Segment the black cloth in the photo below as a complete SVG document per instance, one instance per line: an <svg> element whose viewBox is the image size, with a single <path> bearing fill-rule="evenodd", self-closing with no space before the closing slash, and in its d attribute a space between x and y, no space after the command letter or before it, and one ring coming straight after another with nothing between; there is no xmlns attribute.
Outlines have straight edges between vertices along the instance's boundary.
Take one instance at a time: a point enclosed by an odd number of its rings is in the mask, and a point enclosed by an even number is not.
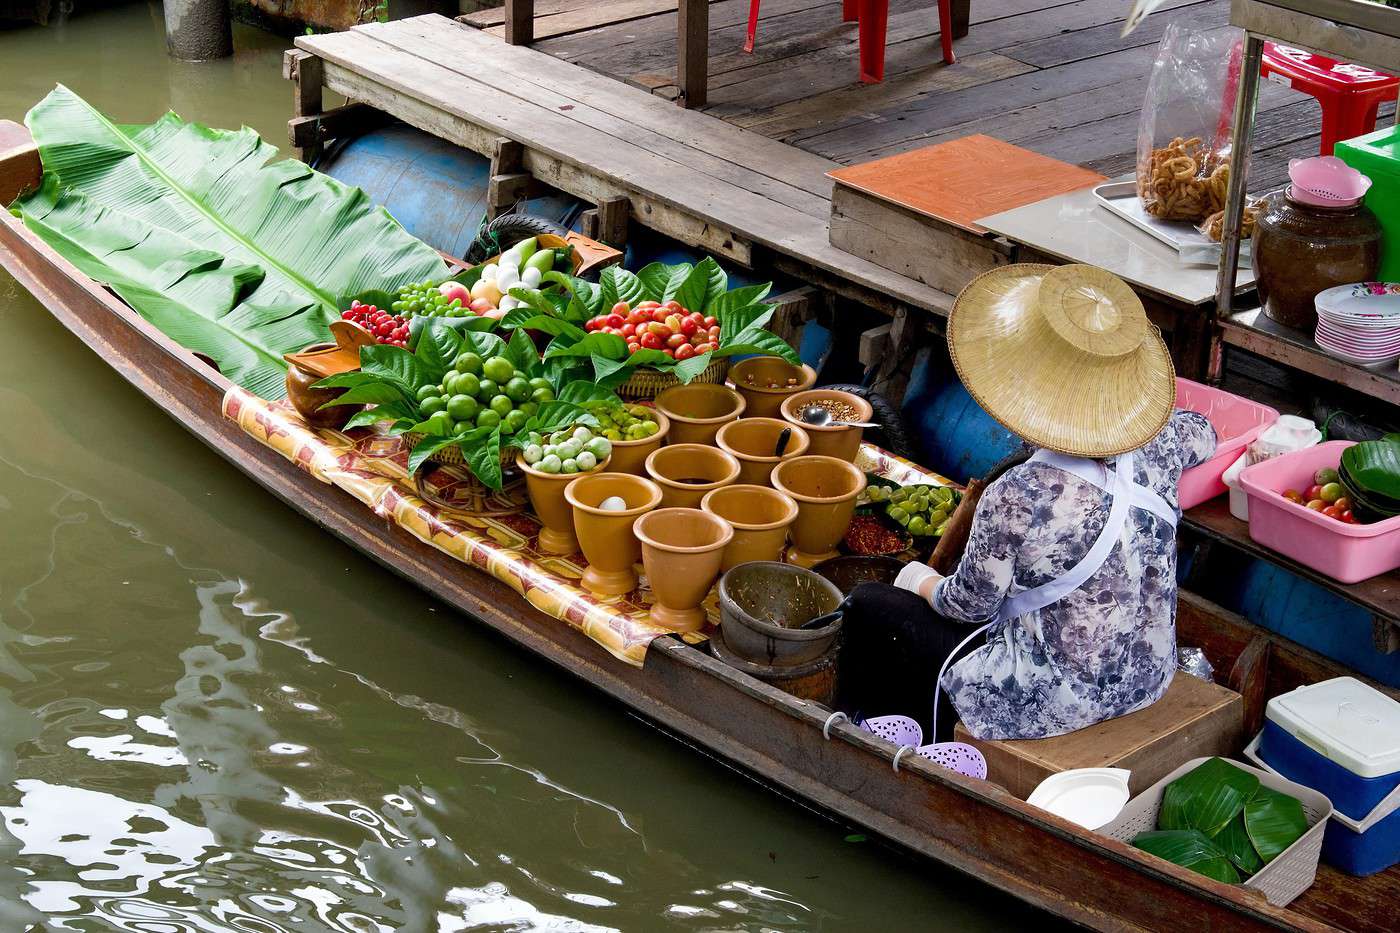
<svg viewBox="0 0 1400 933"><path fill-rule="evenodd" d="M881 583L868 582L858 585L845 599L836 706L854 722L883 715L904 715L916 720L924 731L925 742L950 741L957 716L945 691L939 698L939 737L933 738L930 732L938 671L960 642L974 631L974 626L947 618L935 612L925 599L912 592ZM984 644L980 637L969 643L957 656L961 657Z"/></svg>

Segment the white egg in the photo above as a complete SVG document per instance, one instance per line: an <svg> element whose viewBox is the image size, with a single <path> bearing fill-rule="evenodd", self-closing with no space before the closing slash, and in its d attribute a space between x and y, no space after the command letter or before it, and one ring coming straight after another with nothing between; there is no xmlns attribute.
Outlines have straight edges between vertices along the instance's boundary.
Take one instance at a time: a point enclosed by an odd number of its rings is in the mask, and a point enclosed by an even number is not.
<svg viewBox="0 0 1400 933"><path fill-rule="evenodd" d="M622 497L614 495L607 498L600 503L600 508L604 510L613 511L625 511L627 508L627 503Z"/></svg>

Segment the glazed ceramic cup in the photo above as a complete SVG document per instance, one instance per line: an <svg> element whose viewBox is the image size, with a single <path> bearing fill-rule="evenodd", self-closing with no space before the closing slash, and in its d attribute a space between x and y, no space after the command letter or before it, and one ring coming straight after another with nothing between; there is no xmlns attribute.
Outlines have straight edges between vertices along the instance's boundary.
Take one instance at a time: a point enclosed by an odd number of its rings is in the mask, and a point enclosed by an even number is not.
<svg viewBox="0 0 1400 933"><path fill-rule="evenodd" d="M825 456L805 456L784 461L774 468L772 479L774 488L791 496L797 502L798 514L791 527L793 545L787 552L788 561L807 568L837 555L836 546L847 530L854 512L858 495L866 486L865 474L849 461Z"/></svg>
<svg viewBox="0 0 1400 933"><path fill-rule="evenodd" d="M808 365L796 366L776 356L750 357L730 367L728 378L733 387L746 401L746 417L782 418L780 408L783 401L793 394L810 389L815 384L816 372ZM787 384L789 379L796 380L792 385ZM777 384L769 389L769 382Z"/></svg>
<svg viewBox="0 0 1400 933"><path fill-rule="evenodd" d="M848 461L854 461L862 442L863 429L858 427L817 426L806 424L801 420L801 411L814 403L829 399L845 403L856 411L855 421L870 421L874 410L868 401L851 393L826 389L815 389L792 395L781 404L782 417L788 422L801 427L810 437L809 454L835 457Z"/></svg>
<svg viewBox="0 0 1400 933"><path fill-rule="evenodd" d="M619 595L631 592L639 585L634 566L641 558L640 544L632 531L637 517L655 508L661 501L661 489L651 480L625 473L608 472L580 475L566 485L564 494L573 511L573 522L580 549L589 563L581 580L587 590L606 595ZM600 503L614 496L620 497L627 504L623 510L604 510Z"/></svg>
<svg viewBox="0 0 1400 933"><path fill-rule="evenodd" d="M699 508L702 497L714 489L734 483L740 471L739 461L731 455L711 446L696 444L672 444L654 451L645 461L646 474L662 488L662 508Z"/></svg>
<svg viewBox="0 0 1400 933"><path fill-rule="evenodd" d="M322 378L293 364L289 364L285 381L287 398L310 427L340 430L352 416L366 407L365 405L340 405L324 408L320 407L343 395L347 390L342 388L319 389L311 387ZM317 343L305 347L299 352L303 353L336 348L336 343Z"/></svg>
<svg viewBox="0 0 1400 933"><path fill-rule="evenodd" d="M810 443L808 435L803 429L778 419L746 417L725 425L716 433L716 446L735 457L740 463L740 472L736 482L742 484L769 485L772 469L781 460L803 455L807 452ZM785 429L792 432L781 457L774 455L778 438Z"/></svg>
<svg viewBox="0 0 1400 933"><path fill-rule="evenodd" d="M727 522L715 515L696 509L664 508L643 514L635 521L634 532L641 545L642 559L653 597L649 618L652 623L679 632L696 631L704 625L705 613L700 607L719 574L724 550L733 536L733 530Z"/></svg>
<svg viewBox="0 0 1400 933"><path fill-rule="evenodd" d="M692 383L670 387L657 395L655 402L656 408L668 417L671 422L668 444L712 444L716 433L724 424L738 419L745 412L745 401L736 391L723 385L708 383Z"/></svg>
<svg viewBox="0 0 1400 933"><path fill-rule="evenodd" d="M525 476L528 494L533 508L542 525L538 542L540 551L549 554L562 555L575 553L578 549L571 506L565 497L565 489L570 483L581 476L605 472L612 458L606 458L587 474L552 474L539 471L525 462L522 455L518 454L515 462Z"/></svg>
<svg viewBox="0 0 1400 933"><path fill-rule="evenodd" d="M645 476L644 464L647 457L664 443L670 428L670 421L662 412L653 409L652 414L658 425L658 431L649 437L639 440L625 441L612 441L611 472Z"/></svg>
<svg viewBox="0 0 1400 933"><path fill-rule="evenodd" d="M734 530L734 536L725 549L721 569L727 571L740 564L755 561L777 561L781 559L789 527L798 516L797 503L784 493L767 486L753 485L731 485L708 492L701 501L702 509L728 521Z"/></svg>

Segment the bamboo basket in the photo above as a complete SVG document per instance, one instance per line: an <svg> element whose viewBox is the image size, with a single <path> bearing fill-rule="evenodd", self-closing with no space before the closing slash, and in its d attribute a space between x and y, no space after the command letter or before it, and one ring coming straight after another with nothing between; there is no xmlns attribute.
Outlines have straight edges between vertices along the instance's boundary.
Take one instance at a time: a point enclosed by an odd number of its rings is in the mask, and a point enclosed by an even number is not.
<svg viewBox="0 0 1400 933"><path fill-rule="evenodd" d="M640 367L623 383L616 390L619 396L630 401L653 400L661 391L679 384L680 380L673 373L660 371L650 367ZM694 383L723 383L728 372L730 360L726 357L713 359L707 367L698 376L690 381Z"/></svg>

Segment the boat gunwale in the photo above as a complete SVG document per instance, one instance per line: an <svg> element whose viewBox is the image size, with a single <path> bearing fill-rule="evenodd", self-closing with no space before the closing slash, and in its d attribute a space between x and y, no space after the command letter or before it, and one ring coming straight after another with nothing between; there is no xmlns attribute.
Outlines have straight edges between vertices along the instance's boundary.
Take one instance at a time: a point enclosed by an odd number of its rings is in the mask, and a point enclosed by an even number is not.
<svg viewBox="0 0 1400 933"><path fill-rule="evenodd" d="M668 731L699 742L742 770L781 780L785 790L873 830L895 843L977 877L1008 894L1076 922L1105 930L1142 929L1122 914L1110 914L1075 899L1072 892L1041 885L976 851L967 853L929 829L901 824L890 812L792 768L760 748L727 735L646 686L679 671L728 684L735 692L806 726L820 740L827 711L754 679L669 635L655 640L641 671L612 663L581 634L536 610L502 582L475 571L451 574L430 565L444 561L460 572L460 563L394 525L370 523L355 501L336 492L246 434L222 415L222 399L232 382L188 350L175 343L101 285L83 274L7 211L0 211L0 263L54 316L134 386L201 441L298 512L405 579L602 690ZM1091 832L1024 803L999 786L947 771L913 757L888 774L907 787L915 778L942 791L952 791L1009 818L1188 897L1224 907L1227 916L1268 928L1318 930L1337 929L1286 908L1273 907L1250 890L1220 883L1149 856L1121 842ZM870 757L864 767L882 772L893 760L896 746L842 721L827 730L852 749ZM111 316L160 355L153 363L168 372L154 374L113 341L118 336L99 326L98 314ZM203 406L172 391L191 376L204 388ZM77 289L90 305L79 308L55 288L63 284ZM7 162L29 154L22 149L0 153L0 179ZM50 272L60 278L52 288L45 278ZM771 762L766 771L755 755ZM697 732L715 733L704 741Z"/></svg>

